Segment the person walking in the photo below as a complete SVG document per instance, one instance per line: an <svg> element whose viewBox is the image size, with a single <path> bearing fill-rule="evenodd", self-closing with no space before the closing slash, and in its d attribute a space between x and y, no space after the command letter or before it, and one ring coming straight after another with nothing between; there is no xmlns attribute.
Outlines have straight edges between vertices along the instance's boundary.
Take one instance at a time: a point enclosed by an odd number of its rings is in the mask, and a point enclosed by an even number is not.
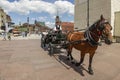
<svg viewBox="0 0 120 80"><path fill-rule="evenodd" d="M11 33L9 31L7 34L8 40L11 40Z"/></svg>
<svg viewBox="0 0 120 80"><path fill-rule="evenodd" d="M6 40L6 32L4 32L6 31L2 32L3 40Z"/></svg>

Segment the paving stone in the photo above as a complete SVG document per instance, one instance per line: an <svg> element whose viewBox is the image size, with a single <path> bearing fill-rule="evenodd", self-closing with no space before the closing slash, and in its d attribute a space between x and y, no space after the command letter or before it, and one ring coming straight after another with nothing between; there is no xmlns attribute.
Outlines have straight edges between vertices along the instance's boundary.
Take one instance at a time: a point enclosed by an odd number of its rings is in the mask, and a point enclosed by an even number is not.
<svg viewBox="0 0 120 80"><path fill-rule="evenodd" d="M90 75L87 70L88 64L89 55L88 54L85 56L85 60L83 65L83 68L77 67L73 64L66 60L66 53L61 53L57 54L54 56L50 56L48 53L48 51L43 51L45 50L40 47L40 39L25 38L27 39L25 40L21 38L18 39L9 41L0 41L0 80L120 80L120 66L119 62L120 60L120 56L119 51L120 53L119 47L120 49L120 44L117 43L110 45L109 46L104 44L98 48L94 57L93 61L93 65L94 75ZM79 61L80 59L80 52L74 49L72 53L76 61ZM84 73L84 77L83 75Z"/></svg>

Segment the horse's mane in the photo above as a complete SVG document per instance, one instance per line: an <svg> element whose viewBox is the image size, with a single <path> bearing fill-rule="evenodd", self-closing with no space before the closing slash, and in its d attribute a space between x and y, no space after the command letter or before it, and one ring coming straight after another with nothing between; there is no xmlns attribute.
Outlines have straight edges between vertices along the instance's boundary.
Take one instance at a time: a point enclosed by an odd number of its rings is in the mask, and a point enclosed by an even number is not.
<svg viewBox="0 0 120 80"><path fill-rule="evenodd" d="M93 23L95 24L93 24L87 29L92 30L93 30L98 24L100 21L101 20L98 20Z"/></svg>

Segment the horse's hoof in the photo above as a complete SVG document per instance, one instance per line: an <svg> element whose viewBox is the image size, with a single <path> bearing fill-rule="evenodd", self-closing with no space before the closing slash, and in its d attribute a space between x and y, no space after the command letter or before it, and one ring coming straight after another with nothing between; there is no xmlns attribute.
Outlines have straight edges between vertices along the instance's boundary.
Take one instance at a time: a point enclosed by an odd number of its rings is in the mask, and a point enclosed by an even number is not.
<svg viewBox="0 0 120 80"><path fill-rule="evenodd" d="M68 57L66 60L70 60Z"/></svg>
<svg viewBox="0 0 120 80"><path fill-rule="evenodd" d="M92 75L94 74L93 70L89 70L89 74Z"/></svg>
<svg viewBox="0 0 120 80"><path fill-rule="evenodd" d="M79 66L80 66L80 63L77 63L74 65Z"/></svg>

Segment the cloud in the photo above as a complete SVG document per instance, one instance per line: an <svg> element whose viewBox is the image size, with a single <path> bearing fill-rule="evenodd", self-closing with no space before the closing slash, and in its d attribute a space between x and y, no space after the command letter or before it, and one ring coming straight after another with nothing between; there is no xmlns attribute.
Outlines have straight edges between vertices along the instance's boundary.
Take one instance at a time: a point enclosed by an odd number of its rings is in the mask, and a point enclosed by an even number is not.
<svg viewBox="0 0 120 80"><path fill-rule="evenodd" d="M55 27L55 23L54 22L50 22L49 21L45 22L45 23L48 27L53 28Z"/></svg>
<svg viewBox="0 0 120 80"><path fill-rule="evenodd" d="M51 14L49 15L53 15L57 14L57 9L59 13L62 14L67 13L73 15L74 15L74 6L73 4L69 2L64 0L65 1L61 0L55 1L54 3L46 2L43 0L22 0L11 2L10 2L7 0L0 0L0 4L3 9L8 13L10 12L14 12L22 15L27 15L31 12L36 12L40 13L45 12Z"/></svg>
<svg viewBox="0 0 120 80"><path fill-rule="evenodd" d="M71 3L67 1L56 1L54 4L57 6L59 14L60 13L65 13L66 12L70 14L74 15L74 5Z"/></svg>
<svg viewBox="0 0 120 80"><path fill-rule="evenodd" d="M47 21L47 16L45 16L41 17L43 16L37 18L39 19L37 20L42 21Z"/></svg>
<svg viewBox="0 0 120 80"><path fill-rule="evenodd" d="M30 20L35 21L35 20L40 21L46 22L48 18L47 16L41 16L37 17L34 17L30 18Z"/></svg>

